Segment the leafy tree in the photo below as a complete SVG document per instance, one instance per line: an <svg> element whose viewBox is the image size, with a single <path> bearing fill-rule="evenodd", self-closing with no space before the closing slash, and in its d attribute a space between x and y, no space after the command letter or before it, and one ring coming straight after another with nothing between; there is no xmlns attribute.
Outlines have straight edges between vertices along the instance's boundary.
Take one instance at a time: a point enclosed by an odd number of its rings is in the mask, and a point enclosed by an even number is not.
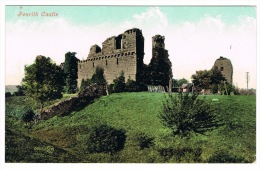
<svg viewBox="0 0 260 170"><path fill-rule="evenodd" d="M109 153L113 154L111 153L117 152L123 149L124 147L125 142L126 138L126 135L124 130L118 130L111 127L107 125L101 125L97 127L94 127L90 132L89 137L87 141L87 150L91 153L103 153L101 152Z"/></svg>
<svg viewBox="0 0 260 170"><path fill-rule="evenodd" d="M104 69L100 67L96 67L95 73L93 74L91 79L91 83L102 84L106 84L106 80L104 76Z"/></svg>
<svg viewBox="0 0 260 170"><path fill-rule="evenodd" d="M80 91L81 91L91 84L91 80L89 79L86 80L82 79L81 86L80 87Z"/></svg>
<svg viewBox="0 0 260 170"><path fill-rule="evenodd" d="M178 88L179 87L180 87L184 84L188 83L188 80L184 78L177 80L176 84Z"/></svg>
<svg viewBox="0 0 260 170"><path fill-rule="evenodd" d="M16 96L24 96L25 94L25 90L27 90L23 87L25 86L18 85L17 87L16 85L17 91Z"/></svg>
<svg viewBox="0 0 260 170"><path fill-rule="evenodd" d="M139 91L139 87L136 81L132 80L133 79L128 79L128 80L125 85L125 91L130 92L135 92Z"/></svg>
<svg viewBox="0 0 260 170"><path fill-rule="evenodd" d="M35 112L34 114L33 110L30 109L26 111L22 116L22 120L25 124L26 122L26 125L34 120Z"/></svg>
<svg viewBox="0 0 260 170"><path fill-rule="evenodd" d="M223 87L224 89L224 81L226 81L226 80L222 73L216 68L218 67L214 67L210 70L204 70L196 71L196 74L193 74L192 77L194 85L194 86L198 87L202 89L212 89L210 90L214 93L218 93L217 92L222 90Z"/></svg>
<svg viewBox="0 0 260 170"><path fill-rule="evenodd" d="M168 58L168 54L167 57L162 57L162 55L166 55L164 49L158 49L158 57L153 57L151 60L149 65L148 66L148 70L149 74L148 76L150 80L150 84L153 85L161 85L165 87L169 85L169 81L171 76L172 76L172 68L171 70L172 65L169 59ZM168 59L165 59L166 58Z"/></svg>
<svg viewBox="0 0 260 170"><path fill-rule="evenodd" d="M40 107L42 113L43 107L45 102L52 100L61 98L62 97L63 87L65 83L64 82L64 76L63 72L60 67L53 63L49 57L41 56L37 56L35 61L33 65L25 66L25 76L22 81L22 85L25 89L26 95L27 95L33 98L37 102Z"/></svg>
<svg viewBox="0 0 260 170"><path fill-rule="evenodd" d="M210 83L210 78L209 71L205 70L199 70L201 71L196 71L196 74L193 74L192 77L194 85L194 86L204 89L209 89Z"/></svg>
<svg viewBox="0 0 260 170"><path fill-rule="evenodd" d="M11 97L12 96L11 92L5 92L5 97Z"/></svg>
<svg viewBox="0 0 260 170"><path fill-rule="evenodd" d="M64 71L66 78L65 80L66 84L65 89L66 93L75 93L77 90L77 81L78 75L77 77L78 71L78 61L79 61L75 56L76 53L74 52L69 52L65 54Z"/></svg>
<svg viewBox="0 0 260 170"><path fill-rule="evenodd" d="M125 79L124 74L125 73L121 72L120 76L117 78L113 80L113 85L114 83L113 88L113 92L124 92L125 90Z"/></svg>
<svg viewBox="0 0 260 170"><path fill-rule="evenodd" d="M202 99L197 99L198 95L194 94L190 95L188 94L182 95L184 94L180 93L176 96L171 96L164 102L163 111L158 115L164 125L172 130L173 135L178 135L182 137L189 136L193 132L197 134L204 134L209 131L213 130L222 125L220 120L216 112L216 110L213 106Z"/></svg>

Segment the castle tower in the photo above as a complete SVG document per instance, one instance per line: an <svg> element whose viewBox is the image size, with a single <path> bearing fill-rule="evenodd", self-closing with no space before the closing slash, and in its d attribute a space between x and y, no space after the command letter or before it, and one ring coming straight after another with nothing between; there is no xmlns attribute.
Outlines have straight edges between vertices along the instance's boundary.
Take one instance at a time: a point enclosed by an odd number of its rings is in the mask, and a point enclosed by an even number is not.
<svg viewBox="0 0 260 170"><path fill-rule="evenodd" d="M230 60L221 56L219 56L221 57L217 59L214 64L214 68L215 67L219 68L217 69L220 70L223 75L227 80L228 83L232 84L233 82L233 68L232 64Z"/></svg>
<svg viewBox="0 0 260 170"><path fill-rule="evenodd" d="M142 31L136 28L134 28L125 31L125 32L117 36L113 36L106 39L102 44L102 49L97 45L91 46L87 59L78 63L78 87L80 87L82 80L91 79L91 78L95 71L96 67L100 67L104 69L104 75L109 85L123 72L126 80L126 82L129 78L133 80L138 81L140 72L143 66L144 48L144 38L142 34Z"/></svg>

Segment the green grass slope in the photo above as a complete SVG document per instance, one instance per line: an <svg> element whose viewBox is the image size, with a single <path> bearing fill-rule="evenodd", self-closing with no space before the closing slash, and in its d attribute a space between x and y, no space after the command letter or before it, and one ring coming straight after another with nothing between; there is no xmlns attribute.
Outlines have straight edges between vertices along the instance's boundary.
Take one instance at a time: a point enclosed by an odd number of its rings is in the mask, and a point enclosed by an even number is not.
<svg viewBox="0 0 260 170"><path fill-rule="evenodd" d="M220 99L213 103L218 109L225 125L205 135L195 135L189 140L171 136L170 130L163 126L158 117L158 113L162 110L163 102L168 94L162 93L153 93L143 92L141 93L125 93L113 94L109 96L104 96L98 99L92 104L82 110L63 117L54 117L46 121L42 121L31 129L30 135L44 143L49 143L70 152L71 154L76 155L82 160L79 162L215 162L251 162L255 161L256 145L256 96L207 96L205 100L212 102L213 97ZM89 154L86 149L88 136L91 128L102 124L106 124L117 129L124 129L127 136L125 146L123 150L116 154L112 155L102 153L96 154ZM20 126L14 126L16 122L13 115L17 115L22 108L21 103L14 99L10 99L6 104L6 115L9 115L6 126L10 128L16 129ZM153 144L148 148L140 149L137 138L141 133L153 139ZM15 112L9 107L14 107ZM25 102L23 108L28 102Z"/></svg>

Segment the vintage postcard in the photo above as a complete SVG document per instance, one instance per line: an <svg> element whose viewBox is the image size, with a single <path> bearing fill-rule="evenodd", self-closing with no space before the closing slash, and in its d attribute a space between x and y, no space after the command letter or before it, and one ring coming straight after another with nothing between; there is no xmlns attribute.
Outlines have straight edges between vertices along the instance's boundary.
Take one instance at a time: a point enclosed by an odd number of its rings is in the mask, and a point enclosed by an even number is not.
<svg viewBox="0 0 260 170"><path fill-rule="evenodd" d="M259 30L257 30L259 6L254 0L251 4L204 4L198 5L185 3L157 4L150 3L138 4L81 4L63 3L53 4L5 3L1 4L4 11L4 57L4 69L5 75L4 132L4 163L7 168L10 164L19 167L21 163L55 163L73 163L67 165L72 167L82 163L87 166L91 163L120 163L154 165L159 163L163 165L182 165L187 162L191 165L231 165L235 167L244 164L252 169L257 168L256 131L257 53Z"/></svg>

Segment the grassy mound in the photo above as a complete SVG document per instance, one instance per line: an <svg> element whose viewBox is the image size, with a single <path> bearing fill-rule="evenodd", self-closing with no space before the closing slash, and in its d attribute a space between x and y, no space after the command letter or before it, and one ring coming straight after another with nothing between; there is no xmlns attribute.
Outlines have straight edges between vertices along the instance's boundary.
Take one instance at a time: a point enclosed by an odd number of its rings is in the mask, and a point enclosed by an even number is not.
<svg viewBox="0 0 260 170"><path fill-rule="evenodd" d="M255 161L256 145L256 96L207 96L205 100L214 104L218 108L225 125L205 135L195 135L189 139L184 139L176 137L172 137L170 130L163 126L158 117L158 113L162 111L163 101L168 95L164 93L153 93L143 92L141 93L120 93L102 97L98 99L92 104L82 110L63 117L57 117L57 116L33 126L29 133L33 137L44 143L49 143L70 152L70 154L76 155L80 158L79 162L251 162ZM124 129L126 133L126 142L123 150L112 155L107 153L88 153L87 148L87 143L90 133L93 128L105 124L117 129ZM22 130L23 126L19 126L19 114L22 109L28 105L32 105L32 101L21 102L15 97L10 97L6 102L6 126L15 130ZM222 153L227 157L219 159L218 153ZM217 98L219 100L215 102L211 100Z"/></svg>

